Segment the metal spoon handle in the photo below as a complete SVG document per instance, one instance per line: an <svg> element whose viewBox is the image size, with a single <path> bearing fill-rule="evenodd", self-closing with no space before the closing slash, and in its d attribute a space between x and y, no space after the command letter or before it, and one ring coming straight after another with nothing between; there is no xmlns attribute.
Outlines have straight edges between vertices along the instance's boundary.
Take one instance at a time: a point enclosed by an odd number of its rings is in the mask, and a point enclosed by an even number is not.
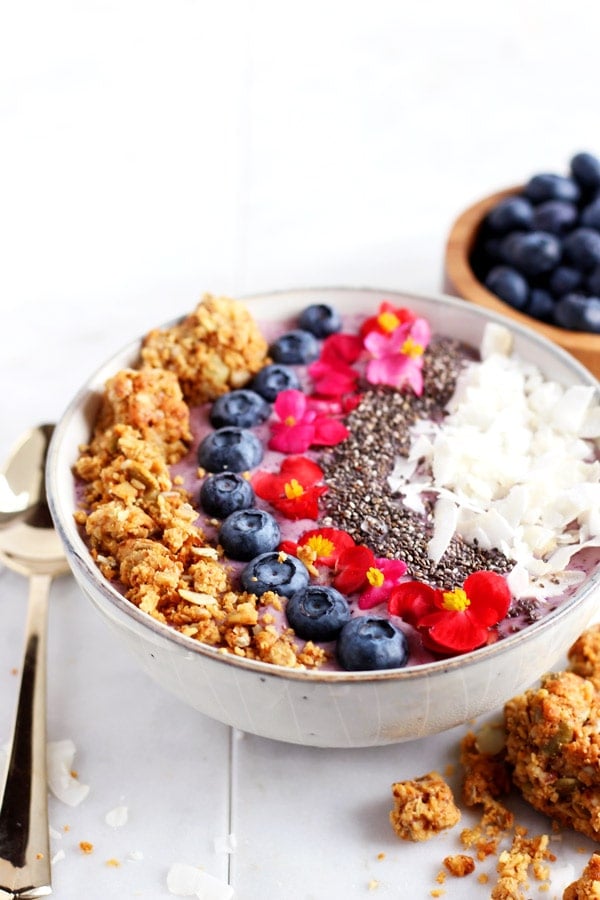
<svg viewBox="0 0 600 900"><path fill-rule="evenodd" d="M46 575L31 575L29 585L29 600L25 636L25 651L13 734L0 811L0 898L18 898L22 900L30 900L51 894L46 757L46 623L51 577Z"/></svg>

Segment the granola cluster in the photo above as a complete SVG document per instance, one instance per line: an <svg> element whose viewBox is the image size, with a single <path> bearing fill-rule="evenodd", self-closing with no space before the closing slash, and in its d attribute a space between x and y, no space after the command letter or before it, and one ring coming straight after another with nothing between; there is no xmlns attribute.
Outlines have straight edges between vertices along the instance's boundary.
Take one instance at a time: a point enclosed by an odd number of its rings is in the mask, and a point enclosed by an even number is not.
<svg viewBox="0 0 600 900"><path fill-rule="evenodd" d="M563 825L569 826L596 841L600 840L600 695L591 681L569 671L548 674L542 681L541 686L509 701L505 708L507 734L506 755L514 784L533 807Z"/></svg>
<svg viewBox="0 0 600 900"><path fill-rule="evenodd" d="M289 628L282 633L274 627L274 615L282 608L279 596L269 592L259 599L253 594L233 590L231 577L219 547L210 546L197 522L198 515L185 491L171 476L169 467L183 457L190 447L189 404L213 398L232 387L244 384L264 363L267 346L250 314L237 301L207 296L181 324L164 331L152 331L145 339L139 368L123 369L106 382L90 444L82 447L74 469L82 485L82 502L75 518L86 533L91 552L103 576L120 585L127 599L157 620L194 639L236 655L291 667L317 667L323 660L323 651L311 643L298 647Z"/></svg>
<svg viewBox="0 0 600 900"><path fill-rule="evenodd" d="M242 388L264 364L267 351L267 343L246 307L241 302L207 294L193 312L171 328L151 330L143 340L142 357L144 365L171 371L177 376L186 401L191 405L201 404L233 389Z"/></svg>
<svg viewBox="0 0 600 900"><path fill-rule="evenodd" d="M413 780L394 783L392 787L394 806L390 814L390 822L397 836L404 840L419 841L427 840L441 831L456 825L461 815L449 786L439 773L435 771Z"/></svg>

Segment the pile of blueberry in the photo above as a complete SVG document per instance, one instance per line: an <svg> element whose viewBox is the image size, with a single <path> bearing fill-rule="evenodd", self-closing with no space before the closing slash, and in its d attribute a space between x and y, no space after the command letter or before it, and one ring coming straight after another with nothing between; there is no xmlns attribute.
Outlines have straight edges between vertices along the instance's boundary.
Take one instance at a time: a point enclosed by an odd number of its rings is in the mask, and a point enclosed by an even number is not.
<svg viewBox="0 0 600 900"><path fill-rule="evenodd" d="M342 323L338 312L327 304L313 304L300 313L298 328L282 335L271 344L268 352L273 361L258 372L247 388L232 391L215 400L208 415L214 430L201 441L198 450L198 463L206 472L199 493L199 504L206 515L220 521L219 540L227 558L247 563L239 575L242 589L257 596L272 591L285 598L287 619L297 636L305 640L336 643L336 654L341 668L349 670L365 670L402 667L409 659L406 636L392 622L372 616L352 617L348 600L330 585L311 584L309 571L297 557L278 553L281 535L278 523L270 513L256 506L256 498L251 484L243 474L259 465L264 453L262 442L251 428L263 423L271 415L271 405L281 390L301 388L294 366L305 365L318 358L321 339L340 330Z"/></svg>
<svg viewBox="0 0 600 900"><path fill-rule="evenodd" d="M521 192L502 200L489 212L478 233L471 257L473 271L489 290L516 309L537 319L570 330L600 333L600 159L583 151L571 158L569 175L537 174L530 178Z"/></svg>

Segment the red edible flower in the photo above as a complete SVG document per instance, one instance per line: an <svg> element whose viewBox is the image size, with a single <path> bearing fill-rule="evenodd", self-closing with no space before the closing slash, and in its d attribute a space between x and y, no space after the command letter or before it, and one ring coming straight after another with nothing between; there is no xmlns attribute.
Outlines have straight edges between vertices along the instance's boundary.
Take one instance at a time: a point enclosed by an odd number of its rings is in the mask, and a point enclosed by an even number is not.
<svg viewBox="0 0 600 900"><path fill-rule="evenodd" d="M392 332L400 325L413 322L417 318L415 313L410 309L402 307L395 307L388 301L383 301L380 306L377 314L366 319L363 323L360 329L360 335L363 339L368 334L374 331L383 334L388 334Z"/></svg>
<svg viewBox="0 0 600 900"><path fill-rule="evenodd" d="M334 585L337 589L346 594L362 591L358 603L360 609L369 609L387 600L393 588L398 584L400 579L406 572L407 568L405 563L399 560L393 560L382 558L376 558L371 549L363 545L358 545L343 551L337 561Z"/></svg>
<svg viewBox="0 0 600 900"><path fill-rule="evenodd" d="M325 396L339 397L354 390L358 379L358 373L352 368L352 364L357 360L362 351L362 342L358 336L341 333L330 336L324 340L319 358L309 366L308 371L313 381L315 393Z"/></svg>
<svg viewBox="0 0 600 900"><path fill-rule="evenodd" d="M308 547L312 552L315 565L321 565L331 568L335 567L341 553L345 550L355 546L355 542L346 531L326 527L310 530L304 533L297 542L283 541L279 549L296 556L299 547Z"/></svg>
<svg viewBox="0 0 600 900"><path fill-rule="evenodd" d="M392 590L388 604L390 614L400 616L419 630L427 647L442 653L458 653L470 651L489 642L493 637L489 629L500 622L506 615L510 605L511 595L505 578L497 573L478 570L467 577L462 587L446 592L415 581L398 585Z"/></svg>
<svg viewBox="0 0 600 900"><path fill-rule="evenodd" d="M284 459L278 473L272 473L260 470L254 474L251 481L253 489L258 496L267 501L287 518L292 519L310 518L315 520L318 516L318 498L328 491L327 485L319 484L323 477L323 471L316 463L303 456L291 456Z"/></svg>
<svg viewBox="0 0 600 900"><path fill-rule="evenodd" d="M280 392L275 400L274 411L280 421L271 423L272 435L269 442L269 448L286 453L302 453L312 445L331 446L339 443L348 436L348 430L340 421L318 413L310 404L305 394L298 390L291 389Z"/></svg>

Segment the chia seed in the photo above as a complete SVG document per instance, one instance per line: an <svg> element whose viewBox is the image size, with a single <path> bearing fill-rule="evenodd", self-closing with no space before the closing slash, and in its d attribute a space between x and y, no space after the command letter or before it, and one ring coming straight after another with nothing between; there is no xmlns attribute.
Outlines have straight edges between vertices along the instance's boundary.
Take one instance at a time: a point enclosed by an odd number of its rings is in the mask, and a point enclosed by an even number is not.
<svg viewBox="0 0 600 900"><path fill-rule="evenodd" d="M439 339L429 344L424 362L424 390L420 397L381 386L364 388L362 401L345 419L351 434L346 440L325 452L320 461L330 491L324 496L325 524L348 532L357 544L366 543L378 557L403 559L408 567L408 574L413 578L447 590L460 585L471 572L484 569L504 574L514 565L498 549L486 550L454 536L439 563L435 565L429 557L426 547L433 534L433 498L425 499L425 515L420 515L405 507L401 499L386 487L397 456L407 456L411 445L410 428L420 419L439 421L445 416L445 407L454 391L458 374L467 360L473 358L473 351L455 340Z"/></svg>

